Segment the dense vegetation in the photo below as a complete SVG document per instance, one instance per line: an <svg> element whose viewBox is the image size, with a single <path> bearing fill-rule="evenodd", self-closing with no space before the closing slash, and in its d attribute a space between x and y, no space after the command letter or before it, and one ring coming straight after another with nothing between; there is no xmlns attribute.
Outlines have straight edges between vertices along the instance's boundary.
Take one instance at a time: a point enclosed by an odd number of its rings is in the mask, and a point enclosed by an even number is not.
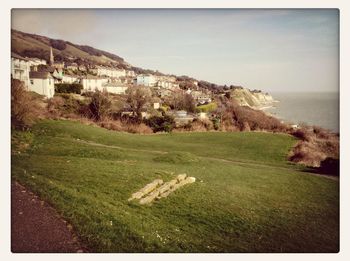
<svg viewBox="0 0 350 261"><path fill-rule="evenodd" d="M82 84L76 83L69 84L67 83L58 83L60 84L55 84L55 93L73 93L80 94L83 88Z"/></svg>

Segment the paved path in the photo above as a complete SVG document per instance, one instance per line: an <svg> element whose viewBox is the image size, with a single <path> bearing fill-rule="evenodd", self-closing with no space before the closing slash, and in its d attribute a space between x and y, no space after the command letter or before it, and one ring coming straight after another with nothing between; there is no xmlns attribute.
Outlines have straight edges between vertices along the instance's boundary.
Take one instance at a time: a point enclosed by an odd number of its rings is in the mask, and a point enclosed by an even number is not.
<svg viewBox="0 0 350 261"><path fill-rule="evenodd" d="M87 252L72 231L71 226L64 221L54 209L31 192L17 182L13 181L11 185L11 249L13 253L74 253Z"/></svg>

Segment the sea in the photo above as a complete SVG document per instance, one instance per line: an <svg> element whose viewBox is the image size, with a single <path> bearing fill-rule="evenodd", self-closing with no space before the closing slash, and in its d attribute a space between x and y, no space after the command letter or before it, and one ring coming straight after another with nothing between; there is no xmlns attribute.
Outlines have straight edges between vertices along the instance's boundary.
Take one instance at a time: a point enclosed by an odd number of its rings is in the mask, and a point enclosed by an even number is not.
<svg viewBox="0 0 350 261"><path fill-rule="evenodd" d="M279 102L274 103L272 107L264 109L264 110L285 122L296 124L306 123L308 125L316 125L335 132L339 132L339 93L337 92L328 93L324 92L302 93L274 93L270 93L273 98Z"/></svg>

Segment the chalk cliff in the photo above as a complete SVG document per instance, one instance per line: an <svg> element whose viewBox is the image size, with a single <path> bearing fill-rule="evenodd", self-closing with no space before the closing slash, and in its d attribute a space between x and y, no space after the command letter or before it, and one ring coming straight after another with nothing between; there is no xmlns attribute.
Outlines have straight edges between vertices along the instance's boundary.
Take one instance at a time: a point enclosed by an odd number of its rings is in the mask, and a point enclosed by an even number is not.
<svg viewBox="0 0 350 261"><path fill-rule="evenodd" d="M252 108L259 109L263 109L261 108L272 106L273 103L276 102L270 94L261 92L262 91L252 91L248 89L244 88L238 88L231 91L231 97L235 99L238 103L239 105L244 106L248 106Z"/></svg>

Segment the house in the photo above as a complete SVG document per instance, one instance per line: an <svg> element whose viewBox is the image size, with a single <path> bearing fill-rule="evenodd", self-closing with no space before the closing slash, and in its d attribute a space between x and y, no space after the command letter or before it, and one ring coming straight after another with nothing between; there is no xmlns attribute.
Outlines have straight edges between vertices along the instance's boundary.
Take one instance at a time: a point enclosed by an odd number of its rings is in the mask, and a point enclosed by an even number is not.
<svg viewBox="0 0 350 261"><path fill-rule="evenodd" d="M112 82L107 82L102 85L103 90L108 91L106 92L117 94L125 94L127 89L128 89L128 86L120 83Z"/></svg>
<svg viewBox="0 0 350 261"><path fill-rule="evenodd" d="M160 107L160 103L158 102L154 102L153 105L154 110L155 109L159 109Z"/></svg>
<svg viewBox="0 0 350 261"><path fill-rule="evenodd" d="M29 60L21 56L14 53L11 53L11 74L12 78L17 79L23 82L24 82L24 85L27 89L29 86L29 80L30 64Z"/></svg>
<svg viewBox="0 0 350 261"><path fill-rule="evenodd" d="M68 65L66 65L66 69L71 70L78 70L78 66L77 63L72 63Z"/></svg>
<svg viewBox="0 0 350 261"><path fill-rule="evenodd" d="M125 77L126 75L126 71L123 69L118 69L107 67L100 66L96 66L96 67L91 69L91 73L92 72L98 76L119 77Z"/></svg>
<svg viewBox="0 0 350 261"><path fill-rule="evenodd" d="M87 69L85 65L79 65L78 68L79 71L87 71Z"/></svg>
<svg viewBox="0 0 350 261"><path fill-rule="evenodd" d="M103 78L95 76L88 75L82 78L81 78L79 82L83 85L83 90L86 91L93 91L97 90L102 91L103 89L103 84L107 83L108 82L108 78Z"/></svg>
<svg viewBox="0 0 350 261"><path fill-rule="evenodd" d="M135 77L136 74L135 73L133 70L126 70L125 72L125 76L130 77Z"/></svg>
<svg viewBox="0 0 350 261"><path fill-rule="evenodd" d="M79 79L78 77L74 75L64 74L62 77L62 83L67 83L69 84L76 83L80 80Z"/></svg>
<svg viewBox="0 0 350 261"><path fill-rule="evenodd" d="M194 119L195 118L191 115L186 112L188 111L181 110L179 111L171 111L167 112L167 114L173 116L174 118L175 123L176 127L180 127L185 125L193 121Z"/></svg>
<svg viewBox="0 0 350 261"><path fill-rule="evenodd" d="M29 90L45 96L48 98L52 98L54 95L54 80L50 73L48 72L44 72L32 71L29 73L30 83L30 84L28 88Z"/></svg>
<svg viewBox="0 0 350 261"><path fill-rule="evenodd" d="M169 81L161 80L157 82L156 86L159 87L160 87L168 89L176 89L180 86L177 84Z"/></svg>
<svg viewBox="0 0 350 261"><path fill-rule="evenodd" d="M37 58L31 58L25 57L29 60L30 66L46 65L47 64L46 60Z"/></svg>
<svg viewBox="0 0 350 261"><path fill-rule="evenodd" d="M136 79L136 85L148 86L151 87L156 86L157 81L156 77L150 74L140 74L142 75L138 75Z"/></svg>
<svg viewBox="0 0 350 261"><path fill-rule="evenodd" d="M191 91L190 93L193 98L200 104L210 103L212 100L210 94L203 93L202 91Z"/></svg>

